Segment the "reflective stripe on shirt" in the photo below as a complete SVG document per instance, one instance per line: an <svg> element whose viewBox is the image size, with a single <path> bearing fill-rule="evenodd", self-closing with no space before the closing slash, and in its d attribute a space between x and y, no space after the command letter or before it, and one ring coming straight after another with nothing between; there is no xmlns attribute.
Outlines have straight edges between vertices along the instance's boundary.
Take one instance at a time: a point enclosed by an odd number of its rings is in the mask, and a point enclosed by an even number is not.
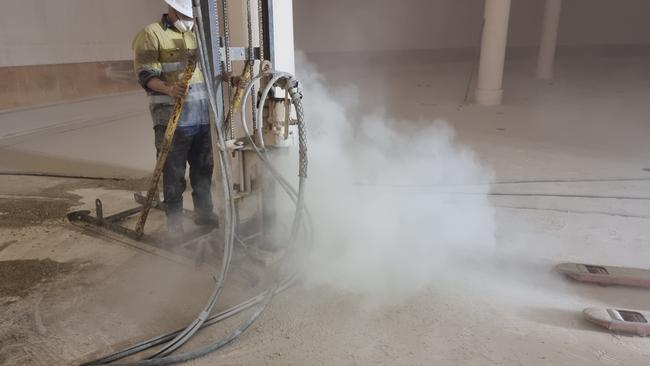
<svg viewBox="0 0 650 366"><path fill-rule="evenodd" d="M150 104L174 104L176 100L167 95L152 95L148 98L150 98ZM185 102L195 101L207 99L207 93L204 91L201 92L188 94L185 99Z"/></svg>
<svg viewBox="0 0 650 366"><path fill-rule="evenodd" d="M187 63L185 62L161 62L162 72L168 73L177 71L182 70L186 67Z"/></svg>

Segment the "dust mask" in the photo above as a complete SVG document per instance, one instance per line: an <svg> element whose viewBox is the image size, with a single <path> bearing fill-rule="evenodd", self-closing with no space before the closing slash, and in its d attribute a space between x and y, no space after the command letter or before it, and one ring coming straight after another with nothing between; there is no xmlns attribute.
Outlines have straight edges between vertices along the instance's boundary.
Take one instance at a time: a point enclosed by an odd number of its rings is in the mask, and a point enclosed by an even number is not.
<svg viewBox="0 0 650 366"><path fill-rule="evenodd" d="M174 23L174 27L178 30L183 33L190 31L194 25L194 21L192 20L183 20L177 19Z"/></svg>

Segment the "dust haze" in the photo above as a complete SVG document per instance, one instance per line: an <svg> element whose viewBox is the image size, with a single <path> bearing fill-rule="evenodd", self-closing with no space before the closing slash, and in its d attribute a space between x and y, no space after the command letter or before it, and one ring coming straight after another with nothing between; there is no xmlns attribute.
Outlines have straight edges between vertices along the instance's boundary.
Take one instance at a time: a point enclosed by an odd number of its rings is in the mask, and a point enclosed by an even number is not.
<svg viewBox="0 0 650 366"><path fill-rule="evenodd" d="M495 252L495 212L488 199L489 183L495 176L470 149L456 142L453 128L443 120L399 120L391 118L380 107L368 114L355 111L361 94L351 86L329 91L323 76L303 55L298 55L298 73L304 85L306 119L308 124L310 165L307 202L315 224L315 244L307 264L306 286L332 286L346 292L362 295L373 302L395 303L417 294L434 283L439 285L470 268ZM473 195L461 195L454 193L458 186L472 186Z"/></svg>
<svg viewBox="0 0 650 366"><path fill-rule="evenodd" d="M585 259L585 253L567 251L566 243L511 210L496 211L489 194L496 175L471 149L457 141L453 127L444 120L427 119L411 120L393 118L394 113L383 110L382 90L356 90L353 84L334 89L303 54L297 54L297 74L304 87L306 119L308 128L310 165L307 201L315 226L315 244L305 264L307 270L304 282L307 287L328 287L364 297L370 305L399 304L424 293L443 295L453 293L464 297L466 301L489 298L491 304L571 309L579 299L572 295L568 283L553 271L554 265L561 261ZM594 251L588 252L594 262L606 262L624 257L612 248L608 248L594 258ZM372 97L375 109L359 108ZM295 175L294 163L284 164L287 172Z"/></svg>

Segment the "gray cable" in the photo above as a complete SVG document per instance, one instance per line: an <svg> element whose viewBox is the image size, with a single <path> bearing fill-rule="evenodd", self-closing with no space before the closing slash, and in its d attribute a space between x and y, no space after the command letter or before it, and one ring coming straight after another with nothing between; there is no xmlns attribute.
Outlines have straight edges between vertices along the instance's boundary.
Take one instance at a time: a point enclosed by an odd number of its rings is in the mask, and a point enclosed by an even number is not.
<svg viewBox="0 0 650 366"><path fill-rule="evenodd" d="M222 185L224 185L224 193L228 203L227 207L225 231L224 252L220 273L216 277L216 283L213 291L206 305L196 318L184 331L180 333L171 341L150 357L150 359L162 358L169 355L188 341L201 327L208 318L217 302L218 298L221 293L229 269L234 239L234 232L236 228L232 225L235 221L233 217L234 207L234 202L231 182L230 181L230 168L228 159L224 158L225 152L220 149L219 154L221 163L222 175ZM213 88L211 71L207 64L207 54L203 24L200 4L195 4L195 11L199 33L197 37L199 56L205 74L206 86L213 114L218 125L221 123L221 119L217 112L216 103L216 96ZM222 129L217 126L217 137L221 146L225 146L225 140L222 134Z"/></svg>
<svg viewBox="0 0 650 366"><path fill-rule="evenodd" d="M259 295L263 299L259 308L231 334L221 340L194 351L174 356L146 360L127 365L131 366L135 365L142 366L157 366L168 365L188 361L206 355L219 349L226 345L241 335L263 312L267 307L273 295L282 284L280 281L273 290L269 290ZM292 225L291 234L289 241L289 246L293 247L296 241L298 232L301 225L304 212L304 201L305 183L307 174L306 151L300 154L300 173L299 186L296 199L296 211ZM301 95L296 81L287 84L293 88L290 91L294 105L297 107L300 133L305 135L304 120L304 115L302 107ZM285 178L281 176L267 158L252 141L252 137L249 132L247 127L244 127L250 140L253 144L254 149L268 169L287 183ZM247 92L242 103L242 124L245 125L245 114L246 102L252 88L253 83L251 80L247 88ZM295 77L285 74L279 77L285 77L290 81L295 81ZM303 136L304 145L300 144L301 148L306 148L306 137ZM260 103L262 106L265 98L261 98ZM290 281L291 284L295 278L292 278ZM292 192L289 189L287 193Z"/></svg>
<svg viewBox="0 0 650 366"><path fill-rule="evenodd" d="M100 360L89 364L102 364L109 363L136 353L174 337L175 338L149 359L124 365L167 365L186 361L203 356L224 346L238 337L259 317L269 304L273 295L289 287L299 275L299 271L286 279L278 282L272 290L268 290L254 298L234 307L235 310L226 312L227 316L232 316L255 304L260 304L259 308L253 313L251 317L226 338L194 351L169 357L169 354L187 342L194 333L208 324L209 315L216 302L229 268L236 226L233 215L235 211L233 195L230 179L230 165L226 155L225 142L222 132L222 125L218 115L210 70L206 64L205 38L199 4L195 1L195 9L199 26L199 51L202 65L210 82L206 83L210 100L210 105L217 120L219 147L224 193L227 198L224 258L221 275L209 302L193 323L182 331L160 336ZM307 234L311 234L311 223L307 212L304 207L304 190L307 173L306 136L300 89L294 77L285 73L273 75L274 82L283 77L287 79L290 93L298 114L300 139L300 147L299 186L297 191L275 168L268 159L254 143L246 125L245 110L247 100L254 85L254 81L249 82L246 95L242 105L242 124L257 154L296 205L296 210L292 226L289 246L294 248L300 227L305 226ZM267 90L260 102L263 107L270 86ZM302 218L306 213L308 218L306 223Z"/></svg>

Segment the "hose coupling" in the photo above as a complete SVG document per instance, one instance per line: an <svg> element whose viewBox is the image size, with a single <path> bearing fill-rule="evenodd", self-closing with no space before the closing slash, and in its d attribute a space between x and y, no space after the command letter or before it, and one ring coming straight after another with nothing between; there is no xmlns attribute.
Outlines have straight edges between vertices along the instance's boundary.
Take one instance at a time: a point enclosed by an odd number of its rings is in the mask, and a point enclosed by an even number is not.
<svg viewBox="0 0 650 366"><path fill-rule="evenodd" d="M288 81L288 90L287 88L290 98L295 102L302 100L303 96L302 86L298 80L294 78L293 78Z"/></svg>

